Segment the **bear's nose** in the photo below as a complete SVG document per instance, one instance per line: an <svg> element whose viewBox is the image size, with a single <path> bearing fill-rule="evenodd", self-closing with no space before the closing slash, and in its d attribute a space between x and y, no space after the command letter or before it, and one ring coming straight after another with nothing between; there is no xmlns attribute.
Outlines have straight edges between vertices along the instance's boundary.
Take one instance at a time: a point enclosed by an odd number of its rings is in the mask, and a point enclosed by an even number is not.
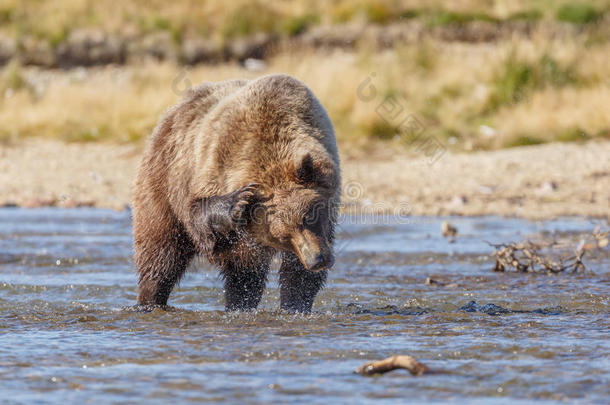
<svg viewBox="0 0 610 405"><path fill-rule="evenodd" d="M308 266L309 270L314 271L315 271L331 267L333 263L334 260L332 255L325 255L321 253L317 255L313 261L312 265Z"/></svg>
<svg viewBox="0 0 610 405"><path fill-rule="evenodd" d="M324 241L320 240L316 235L306 229L302 234L297 234L293 237L292 242L293 247L296 254L305 268L310 271L317 271L331 267L334 260L332 253Z"/></svg>

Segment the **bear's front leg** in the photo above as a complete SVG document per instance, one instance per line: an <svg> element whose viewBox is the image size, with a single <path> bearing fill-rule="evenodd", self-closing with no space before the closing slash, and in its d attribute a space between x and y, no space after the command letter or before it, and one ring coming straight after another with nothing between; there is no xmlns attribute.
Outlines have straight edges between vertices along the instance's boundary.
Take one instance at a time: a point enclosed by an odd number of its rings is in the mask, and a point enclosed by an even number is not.
<svg viewBox="0 0 610 405"><path fill-rule="evenodd" d="M297 257L297 256L290 252L284 252L282 255L282 263L280 269L280 295L281 309L292 312L309 313L312 307L316 295L323 286L327 277L327 271L321 271L313 272L306 269Z"/></svg>
<svg viewBox="0 0 610 405"><path fill-rule="evenodd" d="M227 311L246 311L256 309L260 301L265 288L270 260L264 253L253 262L244 263L239 260L234 260L225 264L222 269L222 274L224 278L225 296L225 305Z"/></svg>
<svg viewBox="0 0 610 405"><path fill-rule="evenodd" d="M160 210L151 210L151 206L142 205L134 215L134 244L135 254L134 259L139 275L138 304L143 306L166 305L170 294L175 285L181 278L195 252L195 248L180 223L172 217L169 211L159 216ZM156 215L160 217L157 221L151 220Z"/></svg>

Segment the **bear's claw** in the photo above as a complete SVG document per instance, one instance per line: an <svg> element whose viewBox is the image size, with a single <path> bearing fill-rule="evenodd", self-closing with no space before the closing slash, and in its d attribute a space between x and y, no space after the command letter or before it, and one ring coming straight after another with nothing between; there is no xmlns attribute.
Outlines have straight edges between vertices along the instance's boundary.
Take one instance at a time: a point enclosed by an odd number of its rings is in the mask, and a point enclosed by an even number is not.
<svg viewBox="0 0 610 405"><path fill-rule="evenodd" d="M260 200L260 184L255 183L251 183L234 192L234 201L230 210L230 216L235 223L241 224L245 224L248 220L250 208L257 202Z"/></svg>

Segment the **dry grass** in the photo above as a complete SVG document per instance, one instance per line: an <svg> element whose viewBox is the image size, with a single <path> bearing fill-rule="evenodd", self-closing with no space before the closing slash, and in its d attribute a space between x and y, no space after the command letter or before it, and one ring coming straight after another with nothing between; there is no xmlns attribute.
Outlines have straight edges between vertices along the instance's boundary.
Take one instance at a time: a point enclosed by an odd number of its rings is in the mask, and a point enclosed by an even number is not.
<svg viewBox="0 0 610 405"><path fill-rule="evenodd" d="M184 68L170 63L57 71L24 68L14 64L6 65L0 74L0 139L40 136L75 141L108 140L123 142L137 141L149 134L159 115L178 100L187 80L194 84L205 80L214 81L238 77L253 78L265 73L282 72L294 75L310 85L328 110L336 126L340 141L352 144L366 144L377 139L388 140L393 144L402 142L400 118L385 121L378 111L379 105L392 96L404 109L403 115L412 112L425 127L426 133L457 149L487 149L558 140L569 141L610 136L610 116L606 113L610 100L610 66L607 62L610 46L608 42L590 43L586 33L555 39L541 30L530 36L492 43L464 43L429 40L380 52L365 45L355 52L337 51L326 54L305 51L297 54L285 53L273 58L262 72L250 72L235 64ZM358 96L358 88L369 77L377 92L373 100L367 101Z"/></svg>

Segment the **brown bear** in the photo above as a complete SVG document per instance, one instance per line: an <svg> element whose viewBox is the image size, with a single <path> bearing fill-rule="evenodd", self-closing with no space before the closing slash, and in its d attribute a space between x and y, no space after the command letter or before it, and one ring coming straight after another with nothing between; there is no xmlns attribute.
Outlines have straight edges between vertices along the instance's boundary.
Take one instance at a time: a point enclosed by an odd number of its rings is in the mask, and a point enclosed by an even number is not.
<svg viewBox="0 0 610 405"><path fill-rule="evenodd" d="M323 285L333 261L332 249L340 195L340 166L334 130L327 114L312 92L301 82L289 76L276 74L252 80L234 80L216 83L205 83L190 91L183 101L169 110L159 121L147 145L139 167L135 184L133 207L135 264L139 273L138 305L166 305L171 291L182 276L192 258L199 253L219 267L224 280L226 310L248 310L257 308L263 292L271 259L277 254L281 254L280 279L281 308L293 312L310 312L315 296Z"/></svg>

